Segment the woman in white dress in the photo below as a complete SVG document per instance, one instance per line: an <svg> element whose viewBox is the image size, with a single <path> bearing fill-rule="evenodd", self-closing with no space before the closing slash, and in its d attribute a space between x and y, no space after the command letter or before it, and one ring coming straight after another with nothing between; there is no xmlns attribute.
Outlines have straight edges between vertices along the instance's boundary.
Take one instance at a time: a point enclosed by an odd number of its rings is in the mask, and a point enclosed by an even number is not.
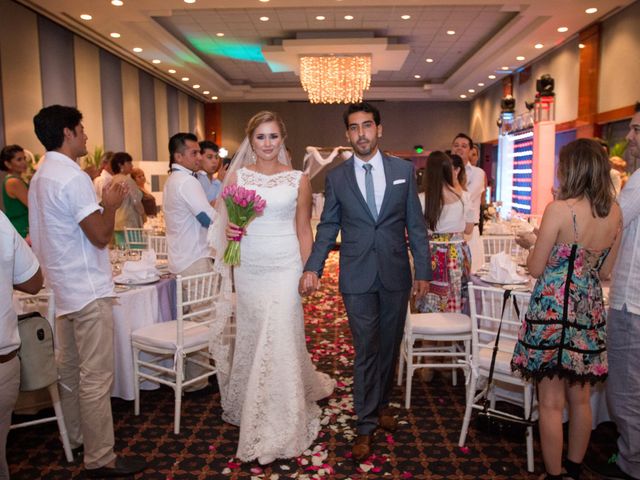
<svg viewBox="0 0 640 480"><path fill-rule="evenodd" d="M424 200L422 204L429 235L433 276L428 294L415 303L420 312L462 312L468 302L467 285L469 277L470 254L463 235L473 229L473 214L469 204L468 194L459 183L454 180L457 174L451 159L446 153L435 151L429 155L423 179Z"/></svg>
<svg viewBox="0 0 640 480"><path fill-rule="evenodd" d="M316 371L306 348L302 303L298 291L298 283L304 263L310 253L313 239L310 225L311 205L311 189L308 177L291 168L284 146L286 132L284 124L278 115L271 112L260 112L250 119L246 129L247 137L233 160L223 186L234 184L257 192L267 202L264 212L250 223L242 236L240 265L233 269L237 304L235 314L235 342L233 347L225 343L231 337L229 325L219 326L212 339L211 347L217 366L225 421L240 427L237 457L243 461L257 460L263 465L280 458L292 458L300 455L311 445L319 432L321 411L315 402L332 394L335 382L326 375ZM226 274L222 259L225 243L221 234L223 230L228 241L239 234L234 224L228 223L224 201L217 203L220 219L215 227L216 267L223 277L223 287ZM218 310L223 318L230 311L222 305Z"/></svg>

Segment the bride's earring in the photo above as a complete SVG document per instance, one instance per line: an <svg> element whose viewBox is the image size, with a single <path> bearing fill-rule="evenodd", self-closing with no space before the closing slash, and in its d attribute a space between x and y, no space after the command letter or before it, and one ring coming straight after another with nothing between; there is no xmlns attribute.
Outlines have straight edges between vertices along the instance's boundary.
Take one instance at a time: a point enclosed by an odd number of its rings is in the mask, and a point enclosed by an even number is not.
<svg viewBox="0 0 640 480"><path fill-rule="evenodd" d="M252 150L251 157L252 163L256 163L256 156L255 151Z"/></svg>

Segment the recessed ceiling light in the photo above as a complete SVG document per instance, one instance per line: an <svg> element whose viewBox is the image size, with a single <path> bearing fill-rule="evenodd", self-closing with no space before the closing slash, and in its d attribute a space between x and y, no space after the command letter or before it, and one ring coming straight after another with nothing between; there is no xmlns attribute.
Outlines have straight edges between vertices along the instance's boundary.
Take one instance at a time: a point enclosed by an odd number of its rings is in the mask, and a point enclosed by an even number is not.
<svg viewBox="0 0 640 480"><path fill-rule="evenodd" d="M523 56L517 56L516 59L518 61L524 61L525 59L525 57Z"/></svg>
<svg viewBox="0 0 640 480"><path fill-rule="evenodd" d="M195 89L199 89L200 87L200 85L198 84L194 84L193 87Z"/></svg>
<svg viewBox="0 0 640 480"><path fill-rule="evenodd" d="M417 74L416 75L415 73L414 78L419 79L421 78L421 75Z"/></svg>
<svg viewBox="0 0 640 480"><path fill-rule="evenodd" d="M479 87L482 87L486 85L482 82L480 82L476 85Z"/></svg>
<svg viewBox="0 0 640 480"><path fill-rule="evenodd" d="M466 99L467 97L467 95L465 94L461 94L459 95L461 99Z"/></svg>
<svg viewBox="0 0 640 480"><path fill-rule="evenodd" d="M537 44L536 45L535 43L534 48L539 49L545 48L544 47L544 45L540 43Z"/></svg>
<svg viewBox="0 0 640 480"><path fill-rule="evenodd" d="M89 14L81 14L80 17L83 20L87 21L92 20L92 16Z"/></svg>
<svg viewBox="0 0 640 480"><path fill-rule="evenodd" d="M502 65L501 70L506 71L510 70L509 69L509 67L507 66L503 66Z"/></svg>
<svg viewBox="0 0 640 480"><path fill-rule="evenodd" d="M206 90L202 92L205 96L206 95L210 94L210 91Z"/></svg>
<svg viewBox="0 0 640 480"><path fill-rule="evenodd" d="M169 68L168 73L175 74L176 72L176 70L174 69L170 69Z"/></svg>
<svg viewBox="0 0 640 480"><path fill-rule="evenodd" d="M411 17L411 15L404 14L406 15L402 15L401 18L401 19L406 20L410 19Z"/></svg>
<svg viewBox="0 0 640 480"><path fill-rule="evenodd" d="M211 98L212 100L216 100L219 98L216 96L212 96Z"/></svg>
<svg viewBox="0 0 640 480"><path fill-rule="evenodd" d="M216 33L216 36L219 37L224 37L225 35L225 33L221 32Z"/></svg>
<svg viewBox="0 0 640 480"><path fill-rule="evenodd" d="M139 47L134 47L132 50L137 53L139 53L143 51L143 49Z"/></svg>
<svg viewBox="0 0 640 480"><path fill-rule="evenodd" d="M182 77L181 80L186 82L189 81L189 77Z"/></svg>
<svg viewBox="0 0 640 480"><path fill-rule="evenodd" d="M319 15L315 17L316 20L321 21L325 20L326 18L325 16Z"/></svg>
<svg viewBox="0 0 640 480"><path fill-rule="evenodd" d="M579 46L580 50L581 49L585 48L585 44L580 43Z"/></svg>
<svg viewBox="0 0 640 480"><path fill-rule="evenodd" d="M111 34L110 32L110 36L113 38L120 38L121 36L120 34L116 32L112 32Z"/></svg>
<svg viewBox="0 0 640 480"><path fill-rule="evenodd" d="M556 30L560 33L564 33L568 31L568 27L560 27Z"/></svg>
<svg viewBox="0 0 640 480"><path fill-rule="evenodd" d="M457 33L453 30L447 30L447 35L454 35Z"/></svg>
<svg viewBox="0 0 640 480"><path fill-rule="evenodd" d="M124 4L125 3L121 0L111 0L111 4L115 6L123 6Z"/></svg>
<svg viewBox="0 0 640 480"><path fill-rule="evenodd" d="M195 0L184 0L184 3L191 4L195 3L197 1Z"/></svg>
<svg viewBox="0 0 640 480"><path fill-rule="evenodd" d="M487 76L489 77L487 78L494 80L492 79L496 79L496 75L492 74Z"/></svg>
<svg viewBox="0 0 640 480"><path fill-rule="evenodd" d="M585 13L589 14L593 14L597 12L598 10L597 8L593 7L589 8L588 7L585 11Z"/></svg>
<svg viewBox="0 0 640 480"><path fill-rule="evenodd" d="M468 89L468 92L471 93L475 93L475 89Z"/></svg>
<svg viewBox="0 0 640 480"><path fill-rule="evenodd" d="M271 0L258 0L263 3L267 3Z"/></svg>
<svg viewBox="0 0 640 480"><path fill-rule="evenodd" d="M346 20L352 20L355 18L351 15L345 15L344 18Z"/></svg>
<svg viewBox="0 0 640 480"><path fill-rule="evenodd" d="M424 60L428 63L433 63L434 61L435 60L431 58L427 58Z"/></svg>
<svg viewBox="0 0 640 480"><path fill-rule="evenodd" d="M160 64L161 62L161 60L157 59L153 59L152 62L154 64Z"/></svg>
<svg viewBox="0 0 640 480"><path fill-rule="evenodd" d="M269 17L267 16L261 16L259 19L259 20L264 22L269 21Z"/></svg>

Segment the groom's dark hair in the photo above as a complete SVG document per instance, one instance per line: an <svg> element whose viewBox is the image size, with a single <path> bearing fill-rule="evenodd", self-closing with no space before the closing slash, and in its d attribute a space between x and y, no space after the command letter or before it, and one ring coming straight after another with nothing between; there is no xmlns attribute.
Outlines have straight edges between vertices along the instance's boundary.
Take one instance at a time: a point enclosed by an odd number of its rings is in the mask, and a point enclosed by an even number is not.
<svg viewBox="0 0 640 480"><path fill-rule="evenodd" d="M365 102L359 102L361 103L350 104L346 111L344 112L343 117L346 129L350 128L349 127L349 116L354 113L358 112L362 112L369 113L373 114L374 120L376 125L380 125L380 113L378 109L374 106L369 103Z"/></svg>

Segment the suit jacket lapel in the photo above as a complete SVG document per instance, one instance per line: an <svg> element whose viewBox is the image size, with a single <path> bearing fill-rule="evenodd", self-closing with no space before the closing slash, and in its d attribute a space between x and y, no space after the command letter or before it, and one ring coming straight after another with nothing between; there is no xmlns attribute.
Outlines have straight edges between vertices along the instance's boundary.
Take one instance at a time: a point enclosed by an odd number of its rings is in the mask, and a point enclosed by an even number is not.
<svg viewBox="0 0 640 480"><path fill-rule="evenodd" d="M355 197L358 199L362 207L366 212L366 213L373 221L373 216L370 211L365 199L357 183L354 167L354 157L352 156L351 158L344 162L344 168L346 168L346 174L347 182L352 189Z"/></svg>
<svg viewBox="0 0 640 480"><path fill-rule="evenodd" d="M392 169L392 164L389 160L388 157L382 154L382 161L385 177L386 185L382 203L380 210L378 214L378 221L381 219L389 202L389 197L391 193L391 188L393 180Z"/></svg>

